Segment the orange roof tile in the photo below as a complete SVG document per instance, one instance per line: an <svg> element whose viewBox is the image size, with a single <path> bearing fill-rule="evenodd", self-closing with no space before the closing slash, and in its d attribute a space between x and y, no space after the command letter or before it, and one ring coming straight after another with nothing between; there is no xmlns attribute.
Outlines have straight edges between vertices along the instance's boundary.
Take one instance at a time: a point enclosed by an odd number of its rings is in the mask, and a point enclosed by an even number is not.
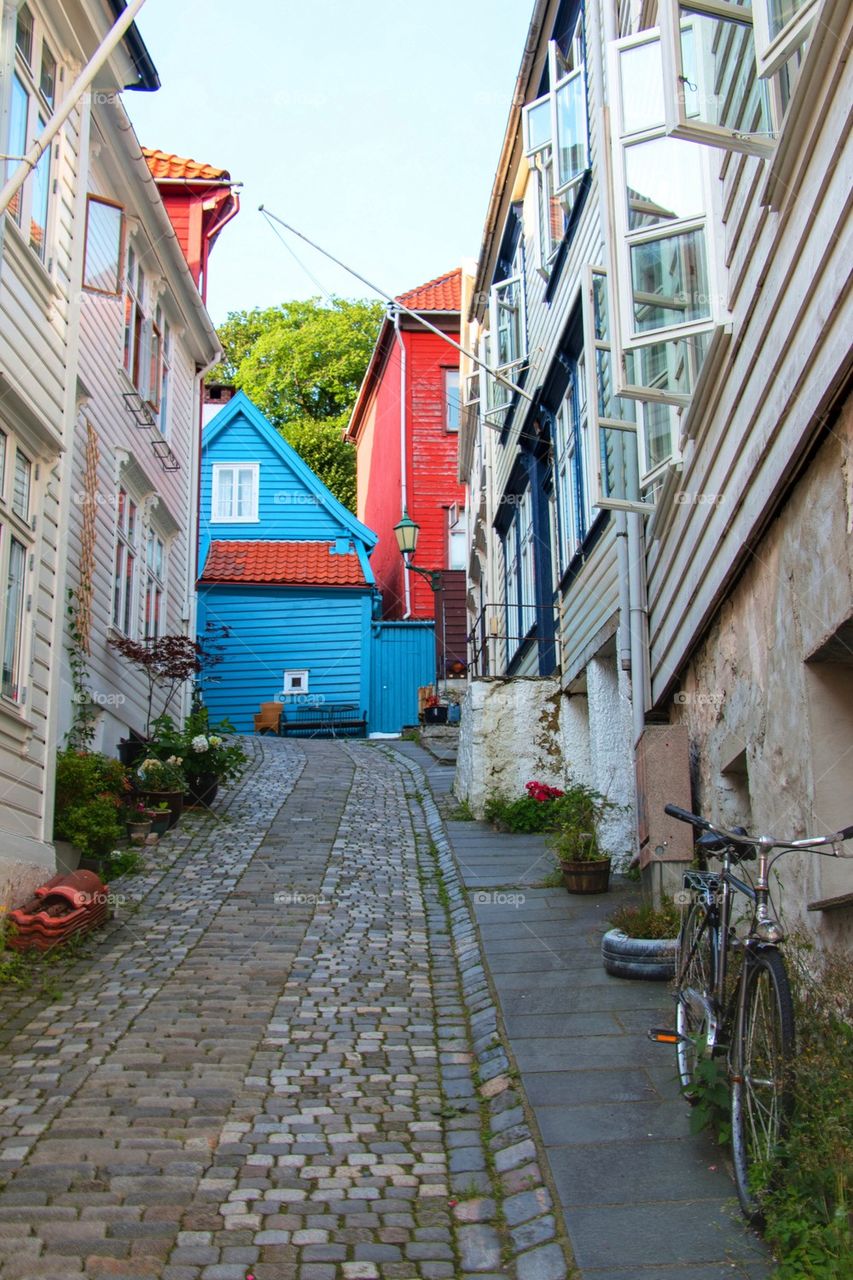
<svg viewBox="0 0 853 1280"><path fill-rule="evenodd" d="M449 272L398 296L398 300L412 310L423 311L442 311L446 312L459 311L461 306L461 268L457 268Z"/></svg>
<svg viewBox="0 0 853 1280"><path fill-rule="evenodd" d="M365 578L357 555L351 551L344 555L334 553L335 542L299 541L212 541L201 577L201 582L296 585L365 586Z"/></svg>
<svg viewBox="0 0 853 1280"><path fill-rule="evenodd" d="M230 179L230 173L226 170L155 149L141 148L154 179L183 179L220 181Z"/></svg>

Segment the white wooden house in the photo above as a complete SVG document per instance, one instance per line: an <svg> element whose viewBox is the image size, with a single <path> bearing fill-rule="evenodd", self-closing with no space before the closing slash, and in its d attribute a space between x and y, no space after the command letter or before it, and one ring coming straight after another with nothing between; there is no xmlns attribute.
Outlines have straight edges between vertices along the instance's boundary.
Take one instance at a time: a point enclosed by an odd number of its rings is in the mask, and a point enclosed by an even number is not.
<svg viewBox="0 0 853 1280"><path fill-rule="evenodd" d="M108 644L112 631L134 639L194 633L195 550L202 376L220 355L218 339L151 170L119 99L98 102L93 109L86 202L87 236L83 266L77 413L74 429L68 543L68 589L74 594L74 629L88 641L86 686L96 713L94 747L113 755L119 739L146 728L146 693L143 677ZM69 731L80 692L72 687L68 650L73 640L70 619L64 646L61 733ZM171 171L178 172L177 157L171 157ZM169 710L180 715L180 703Z"/></svg>
<svg viewBox="0 0 853 1280"><path fill-rule="evenodd" d="M707 1L540 0L535 6L497 172L467 317L469 338L521 391L470 370L459 461L474 515L469 567L470 656L475 678L463 722L458 788L478 805L489 788L516 790L530 777L575 773L614 794L609 778L637 779L636 828L608 832L612 852L636 849L651 881L661 884L669 862L690 856L689 833L662 816L664 800L696 805L713 817L792 835L833 830L851 821L853 572L849 386L850 7L839 0L756 1L750 8ZM797 857L779 864L787 911L827 939L851 934L850 864Z"/></svg>
<svg viewBox="0 0 853 1280"><path fill-rule="evenodd" d="M60 697L57 656L61 652L64 602L62 582L66 553L62 532L71 495L66 479L75 402L86 173L92 100L99 94L110 95L124 88L157 88L156 75L137 31L132 27L101 71L92 93L85 94L0 221L0 632L2 636L2 682L0 694L0 905L19 899L54 867L52 832L53 762L56 748ZM82 68L109 30L111 18L125 6L81 0L72 7L27 0L3 5L0 33L0 115L7 174L11 174Z"/></svg>

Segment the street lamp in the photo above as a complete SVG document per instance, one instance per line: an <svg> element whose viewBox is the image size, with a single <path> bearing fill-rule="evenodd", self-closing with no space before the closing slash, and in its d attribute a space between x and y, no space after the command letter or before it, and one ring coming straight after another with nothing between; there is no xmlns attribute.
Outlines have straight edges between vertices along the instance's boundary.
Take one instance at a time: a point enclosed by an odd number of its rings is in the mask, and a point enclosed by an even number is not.
<svg viewBox="0 0 853 1280"><path fill-rule="evenodd" d="M443 586L441 572L437 570L429 570L412 564L410 559L414 554L416 550L420 529L419 525L410 518L405 509L402 518L394 528L395 535L399 549L403 558L406 570L414 572L426 579L434 593L441 591Z"/></svg>

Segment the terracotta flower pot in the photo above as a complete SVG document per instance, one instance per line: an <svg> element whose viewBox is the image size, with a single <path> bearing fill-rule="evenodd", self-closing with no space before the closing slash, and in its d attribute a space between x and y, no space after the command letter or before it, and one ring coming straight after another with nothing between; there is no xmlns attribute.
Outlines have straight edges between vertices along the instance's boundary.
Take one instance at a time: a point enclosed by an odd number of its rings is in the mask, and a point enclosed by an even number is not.
<svg viewBox="0 0 853 1280"><path fill-rule="evenodd" d="M183 810L184 797L182 792L161 792L147 791L142 793L144 801L152 808L162 802L166 802L169 806L170 820L167 829L171 829L178 821Z"/></svg>
<svg viewBox="0 0 853 1280"><path fill-rule="evenodd" d="M561 863L564 885L568 892L578 894L592 894L608 892L611 863L611 858L605 858L593 861L565 861Z"/></svg>

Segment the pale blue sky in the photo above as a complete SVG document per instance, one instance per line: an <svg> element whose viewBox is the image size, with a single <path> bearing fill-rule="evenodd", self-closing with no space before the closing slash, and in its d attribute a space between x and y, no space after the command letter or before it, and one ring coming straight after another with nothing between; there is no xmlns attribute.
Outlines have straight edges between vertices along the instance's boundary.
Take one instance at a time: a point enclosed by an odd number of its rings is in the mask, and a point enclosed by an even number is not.
<svg viewBox="0 0 853 1280"><path fill-rule="evenodd" d="M208 306L217 324L231 311L317 294L317 288L276 238L257 208L262 203L393 294L413 287L476 255L533 0L253 0L148 0L137 21L164 85L156 94L127 93L123 97L142 143L226 168L242 183L240 215L224 230L211 259ZM366 289L306 247L291 240L297 253L327 290L347 296L366 296Z"/></svg>

